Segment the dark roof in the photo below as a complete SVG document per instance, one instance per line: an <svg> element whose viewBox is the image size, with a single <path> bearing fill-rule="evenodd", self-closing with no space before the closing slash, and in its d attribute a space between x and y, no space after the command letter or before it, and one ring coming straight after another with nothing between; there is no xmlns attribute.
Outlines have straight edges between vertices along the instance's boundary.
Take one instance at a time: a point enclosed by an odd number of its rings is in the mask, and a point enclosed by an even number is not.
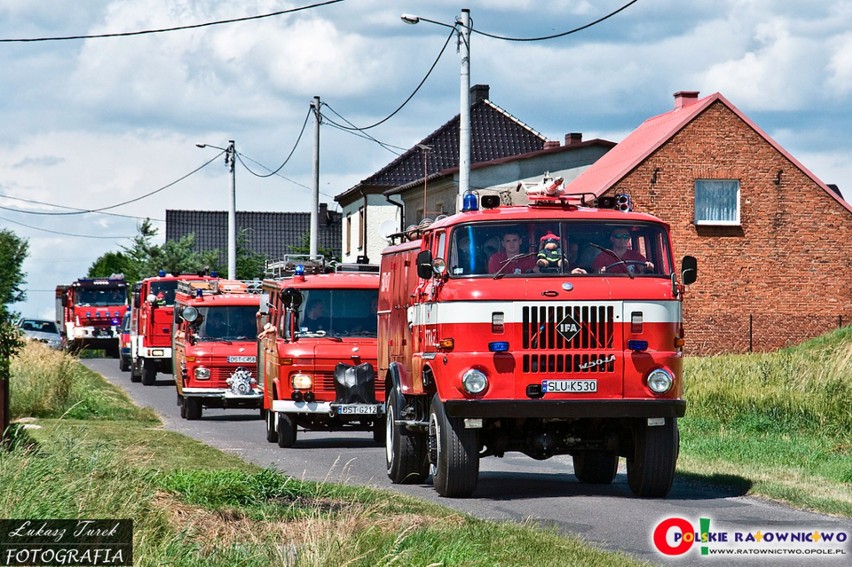
<svg viewBox="0 0 852 567"><path fill-rule="evenodd" d="M542 150L547 138L488 100L488 89L486 85L476 85L471 89L474 100L471 105L470 117L471 127L471 165L510 156ZM377 172L334 198L338 203L363 188L368 188L373 192L380 192L424 178L424 168L429 175L459 166L459 130L460 116L456 116Z"/></svg>
<svg viewBox="0 0 852 567"><path fill-rule="evenodd" d="M266 255L270 260L281 259L284 255L293 253L292 247L299 247L310 230L310 213L280 212L258 212L236 211L237 230L248 229L249 244L252 251ZM196 238L194 250L199 251L220 249L220 260L226 261L227 245L227 211L166 210L166 241L175 241L190 233L194 233ZM330 249L338 259L341 255L341 213L328 211L325 204L321 204L319 213L318 242L318 249Z"/></svg>

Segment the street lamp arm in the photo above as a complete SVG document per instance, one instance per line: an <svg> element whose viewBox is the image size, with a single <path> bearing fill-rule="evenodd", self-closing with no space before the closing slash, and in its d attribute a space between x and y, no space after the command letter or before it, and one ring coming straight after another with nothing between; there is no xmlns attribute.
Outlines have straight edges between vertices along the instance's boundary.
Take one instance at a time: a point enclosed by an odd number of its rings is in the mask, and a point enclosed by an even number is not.
<svg viewBox="0 0 852 567"><path fill-rule="evenodd" d="M414 25L422 21L445 27L454 29L456 26L456 24L451 25L446 23L410 14L402 14L400 19L404 22L408 24Z"/></svg>

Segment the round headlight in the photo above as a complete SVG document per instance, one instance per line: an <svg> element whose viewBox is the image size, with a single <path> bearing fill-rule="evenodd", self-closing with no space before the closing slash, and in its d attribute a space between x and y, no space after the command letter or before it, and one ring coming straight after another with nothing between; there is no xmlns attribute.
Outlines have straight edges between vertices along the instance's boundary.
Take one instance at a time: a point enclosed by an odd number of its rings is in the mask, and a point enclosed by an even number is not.
<svg viewBox="0 0 852 567"><path fill-rule="evenodd" d="M208 380L210 377L210 370L206 368L202 367L197 367L194 371L195 378L199 380Z"/></svg>
<svg viewBox="0 0 852 567"><path fill-rule="evenodd" d="M301 390L304 389L310 389L312 386L312 378L310 375L299 373L292 375L291 380L293 389Z"/></svg>
<svg viewBox="0 0 852 567"><path fill-rule="evenodd" d="M483 392L488 386L488 381L486 375L481 371L474 369L469 369L463 376L462 381L464 389L471 394L478 394Z"/></svg>
<svg viewBox="0 0 852 567"><path fill-rule="evenodd" d="M652 371L648 376L646 380L649 388L656 394L664 394L670 390L674 381L673 377L670 373L663 369L658 368Z"/></svg>

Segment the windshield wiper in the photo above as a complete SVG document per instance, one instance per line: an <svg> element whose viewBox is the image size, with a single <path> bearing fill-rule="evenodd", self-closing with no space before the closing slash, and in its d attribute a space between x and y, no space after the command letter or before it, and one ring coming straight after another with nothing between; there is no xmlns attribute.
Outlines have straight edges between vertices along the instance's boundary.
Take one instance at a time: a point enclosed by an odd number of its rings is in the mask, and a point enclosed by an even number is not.
<svg viewBox="0 0 852 567"><path fill-rule="evenodd" d="M493 279L498 279L504 277L503 271L510 263L519 259L537 254L537 252L531 252L527 253L517 254L509 258L502 262L501 266L495 274Z"/></svg>
<svg viewBox="0 0 852 567"><path fill-rule="evenodd" d="M613 264L622 264L630 278L630 279L634 279L635 277L634 273L629 269L627 262L616 253L612 250L589 241L589 245L602 251L610 254L619 261Z"/></svg>

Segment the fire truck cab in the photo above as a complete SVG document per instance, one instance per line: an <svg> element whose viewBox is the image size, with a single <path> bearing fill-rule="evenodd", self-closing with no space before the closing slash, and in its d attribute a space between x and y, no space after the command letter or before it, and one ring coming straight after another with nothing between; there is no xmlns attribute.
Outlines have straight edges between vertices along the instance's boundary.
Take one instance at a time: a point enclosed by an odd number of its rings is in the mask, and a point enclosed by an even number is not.
<svg viewBox="0 0 852 567"><path fill-rule="evenodd" d="M181 275L175 276L161 270L158 276L146 278L134 286L131 314L131 354L130 373L131 381L140 382L146 386L155 384L157 372L172 374L172 326L176 291L179 279L204 281L212 279L206 276Z"/></svg>
<svg viewBox="0 0 852 567"><path fill-rule="evenodd" d="M672 485L679 444L677 418L684 415L682 352L684 340L681 312L684 285L694 282L697 270L695 258L685 257L680 271L675 268L668 226L654 216L630 212L627 198L557 195L532 195L528 206L502 206L498 196L465 195L463 212L401 232L383 253L380 272L378 365L386 386L386 466L393 483L419 483L431 475L438 493L447 497L469 497L477 486L480 458L518 451L539 460L566 453L573 457L574 474L580 482L606 484L615 478L619 457L626 457L629 488L640 497L664 497Z"/></svg>
<svg viewBox="0 0 852 567"><path fill-rule="evenodd" d="M176 291L174 313L173 359L177 401L182 419L200 420L204 408L261 408L262 394L257 384L256 343L256 324L260 294L259 282L218 279L179 280Z"/></svg>
<svg viewBox="0 0 852 567"><path fill-rule="evenodd" d="M76 352L84 348L104 349L109 356L118 356L120 326L128 307L127 286L123 276L115 274L107 278L81 278L69 285L60 285L56 287L56 322L61 331L66 349Z"/></svg>
<svg viewBox="0 0 852 567"><path fill-rule="evenodd" d="M267 272L274 277L263 281L264 300L261 304L263 330L259 337L259 368L263 390L267 440L283 447L291 447L296 443L297 429L334 431L353 430L372 431L375 440L380 443L384 441L384 383L376 378L376 310L378 287L377 267L364 265L341 266L331 273L320 258L292 258L269 264Z"/></svg>

